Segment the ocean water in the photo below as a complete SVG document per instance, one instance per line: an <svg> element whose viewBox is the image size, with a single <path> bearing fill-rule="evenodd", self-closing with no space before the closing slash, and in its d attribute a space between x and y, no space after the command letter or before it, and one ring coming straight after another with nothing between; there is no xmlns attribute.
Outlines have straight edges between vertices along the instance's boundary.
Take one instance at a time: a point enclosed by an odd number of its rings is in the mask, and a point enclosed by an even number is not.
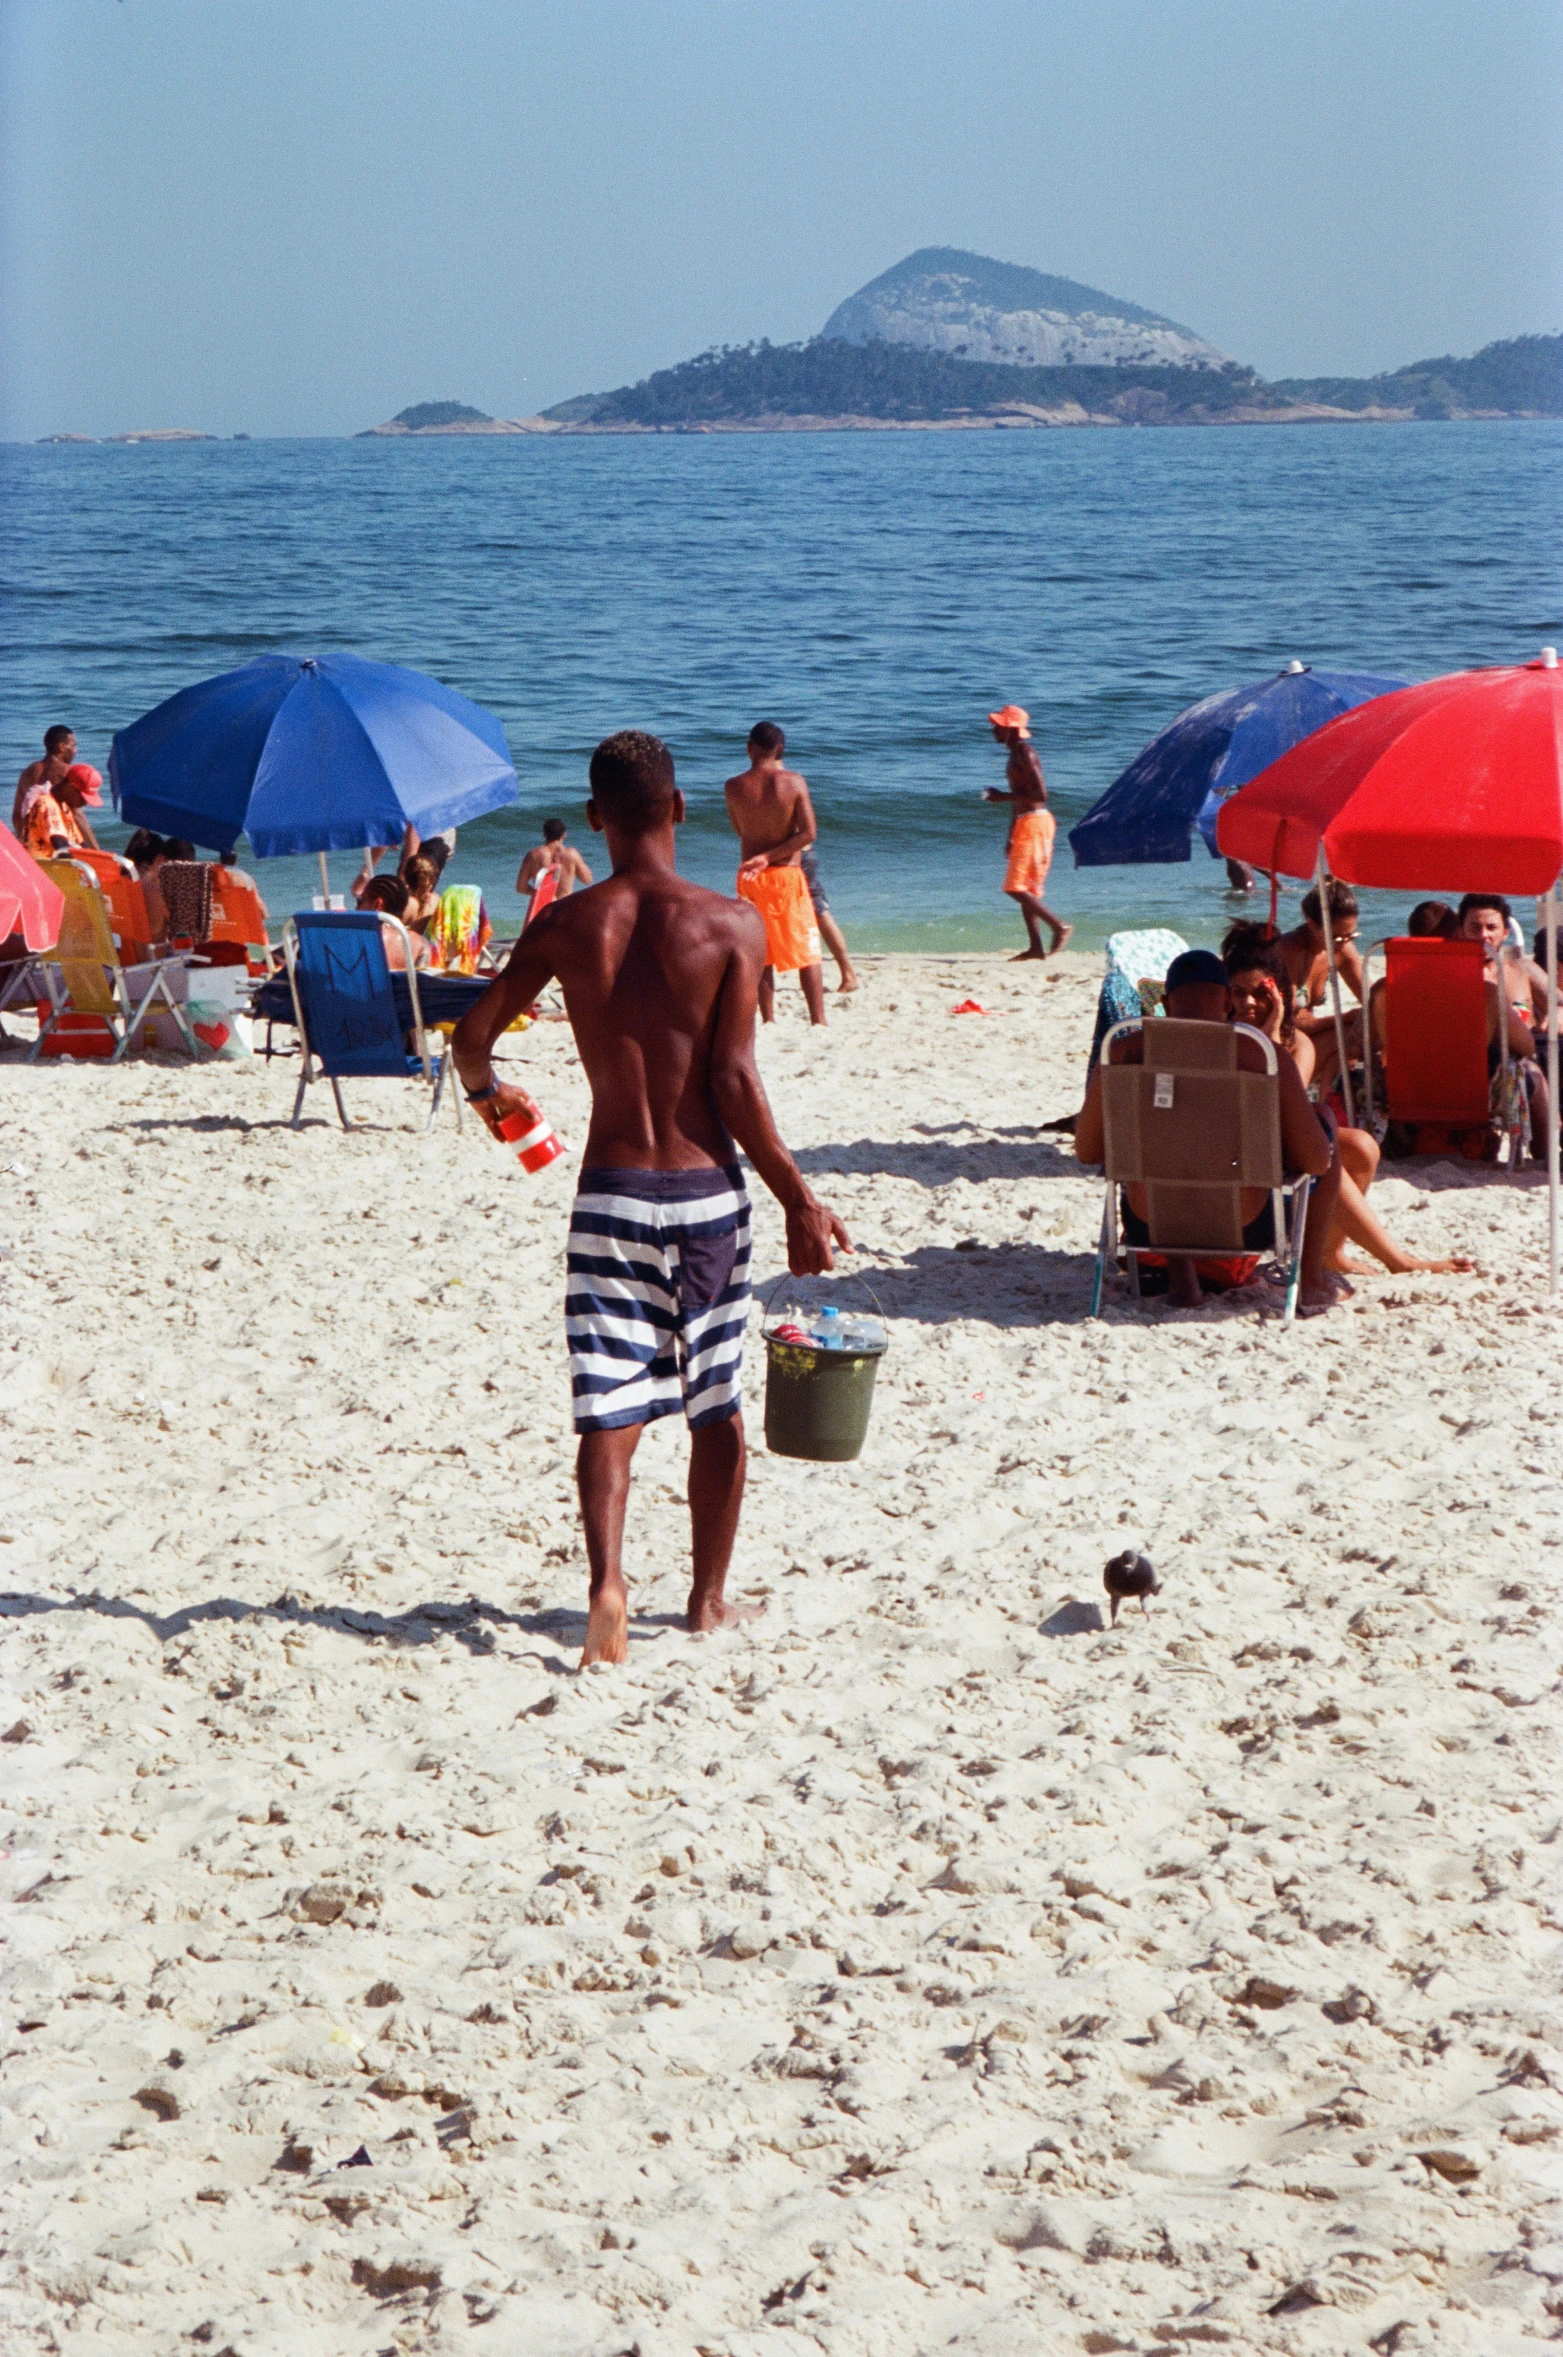
<svg viewBox="0 0 1563 2357"><path fill-rule="evenodd" d="M668 739L691 807L681 861L697 879L730 891L735 856L720 794L756 718L779 719L816 796L825 880L848 935L864 949L1020 946L1020 919L1001 893L1006 812L979 799L1003 770L982 715L1007 699L1029 706L1062 832L1048 898L1090 947L1121 923L1164 924L1211 943L1232 913L1223 868L1198 847L1189 865L1077 871L1062 836L1142 745L1185 704L1289 660L1417 678L1464 666L1526 659L1563 633L1563 424L1496 422L1356 427L270 442L0 449L6 662L0 680L0 747L14 777L56 718L76 726L84 755L106 771L110 735L177 688L266 652L346 648L430 671L501 714L522 783L522 805L463 831L454 875L483 883L499 931L515 924L514 869L545 815L563 814L585 849L586 757L603 733L638 724ZM308 903L315 863L280 860L257 870L274 915Z"/></svg>

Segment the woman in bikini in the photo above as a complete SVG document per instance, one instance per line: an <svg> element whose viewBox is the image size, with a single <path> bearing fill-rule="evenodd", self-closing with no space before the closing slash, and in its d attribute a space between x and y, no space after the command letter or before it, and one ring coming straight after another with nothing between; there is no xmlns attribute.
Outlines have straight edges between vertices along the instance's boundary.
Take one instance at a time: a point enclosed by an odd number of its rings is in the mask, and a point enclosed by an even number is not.
<svg viewBox="0 0 1563 2357"><path fill-rule="evenodd" d="M1232 998L1233 1018L1259 1031L1292 1058L1306 1088L1314 1078L1315 1056L1313 1041L1298 1025L1291 975L1279 944L1266 938L1261 927L1236 926L1228 933L1222 949ZM1367 1206L1366 1195L1379 1166L1379 1147L1369 1133L1342 1125L1337 1131L1342 1169L1340 1191L1324 1264L1333 1275L1348 1276L1371 1273L1366 1264L1347 1259L1348 1242L1368 1252L1391 1273L1469 1273L1476 1264L1461 1256L1431 1262L1411 1255L1395 1244Z"/></svg>

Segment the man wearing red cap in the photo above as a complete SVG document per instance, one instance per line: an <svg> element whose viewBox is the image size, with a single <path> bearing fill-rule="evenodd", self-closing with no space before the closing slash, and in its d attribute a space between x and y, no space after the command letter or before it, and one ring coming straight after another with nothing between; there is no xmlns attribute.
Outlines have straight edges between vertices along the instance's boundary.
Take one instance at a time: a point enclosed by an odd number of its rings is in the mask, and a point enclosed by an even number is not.
<svg viewBox="0 0 1563 2357"><path fill-rule="evenodd" d="M1049 808L1041 764L1030 740L1029 713L1018 705L1008 704L987 715L996 740L1007 747L1006 789L986 789L985 800L1012 802L1015 814L1010 829L1004 891L1019 904L1027 927L1030 946L1014 962L1043 959L1050 953L1042 945L1041 925L1051 928L1053 954L1063 947L1073 929L1045 907L1042 897L1052 858L1056 824Z"/></svg>

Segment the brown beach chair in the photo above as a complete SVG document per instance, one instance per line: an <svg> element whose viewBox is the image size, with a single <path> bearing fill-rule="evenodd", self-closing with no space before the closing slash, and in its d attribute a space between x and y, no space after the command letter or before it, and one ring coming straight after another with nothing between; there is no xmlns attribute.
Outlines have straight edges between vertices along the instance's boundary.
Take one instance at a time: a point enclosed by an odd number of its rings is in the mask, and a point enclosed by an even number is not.
<svg viewBox="0 0 1563 2357"><path fill-rule="evenodd" d="M1242 1192L1262 1187L1272 1195L1276 1256L1287 1272L1284 1320L1294 1318L1301 1271L1301 1247L1311 1179L1287 1177L1282 1158L1279 1069L1274 1045L1250 1025L1162 1020L1117 1025L1102 1043L1101 1073L1106 1191L1090 1314L1098 1315L1106 1271L1123 1250L1138 1292L1140 1257L1145 1252L1164 1259L1229 1257L1245 1252ZM1119 1245L1118 1189L1131 1184L1146 1189L1149 1243ZM1144 1063L1113 1065L1112 1043L1138 1028L1144 1036ZM1265 1058L1262 1073L1239 1068L1238 1037L1255 1041Z"/></svg>

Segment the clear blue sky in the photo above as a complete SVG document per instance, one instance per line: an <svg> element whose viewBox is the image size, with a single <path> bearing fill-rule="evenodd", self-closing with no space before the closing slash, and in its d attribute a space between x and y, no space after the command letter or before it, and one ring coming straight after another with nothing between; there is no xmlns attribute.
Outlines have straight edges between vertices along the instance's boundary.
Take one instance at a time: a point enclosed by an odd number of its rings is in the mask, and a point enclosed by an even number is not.
<svg viewBox="0 0 1563 2357"><path fill-rule="evenodd" d="M716 343L812 334L840 298L918 245L946 242L1083 279L1180 319L1264 373L1365 372L1563 322L1563 6L1552 0L748 0L0 0L1 437L177 424L270 434L351 432L417 399L457 397L507 416L635 378Z"/></svg>

